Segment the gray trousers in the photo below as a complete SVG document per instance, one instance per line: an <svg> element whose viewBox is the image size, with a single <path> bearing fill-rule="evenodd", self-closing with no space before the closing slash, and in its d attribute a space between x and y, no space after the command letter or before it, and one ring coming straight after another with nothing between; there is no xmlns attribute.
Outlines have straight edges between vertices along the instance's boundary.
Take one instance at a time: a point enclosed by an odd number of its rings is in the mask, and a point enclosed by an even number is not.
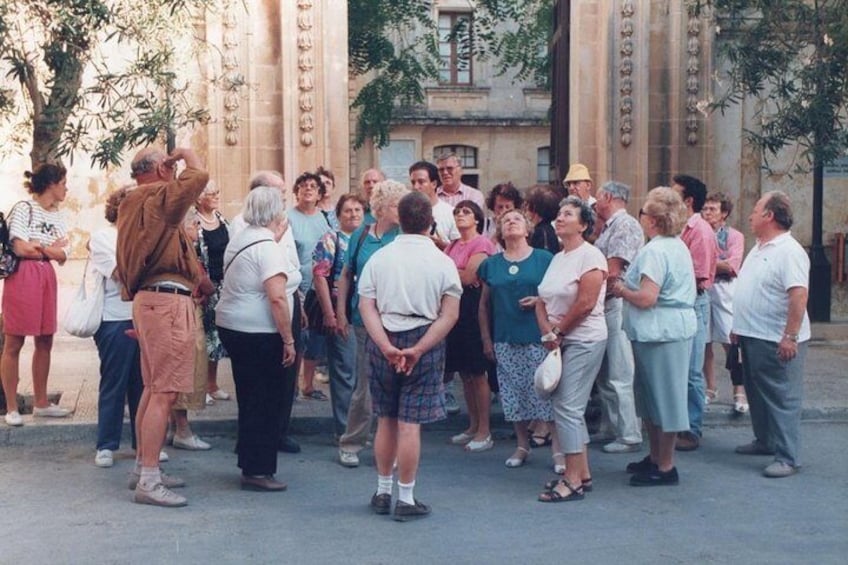
<svg viewBox="0 0 848 565"><path fill-rule="evenodd" d="M351 331L346 339L338 334L326 338L329 375L329 384L334 424L334 433L339 437L346 431L349 407L356 382L356 364L357 346L355 332Z"/></svg>
<svg viewBox="0 0 848 565"><path fill-rule="evenodd" d="M367 330L363 327L352 327L355 333L356 345L355 386L351 397L347 414L347 425L344 433L339 440L340 449L356 453L365 448L372 425L372 403L369 385L369 371L366 348Z"/></svg>
<svg viewBox="0 0 848 565"><path fill-rule="evenodd" d="M631 343L622 329L623 298L610 298L605 301L605 315L608 333L605 358L598 376L597 383L601 401L602 418L601 430L614 432L616 439L625 444L637 444L642 441L640 420L636 416L633 385L635 367Z"/></svg>
<svg viewBox="0 0 848 565"><path fill-rule="evenodd" d="M800 425L803 394L803 373L808 343L799 343L796 357L788 362L781 361L777 355L777 343L749 337L740 336L740 342L742 347L744 384L750 408L750 413L754 435L757 441L775 452L775 460L787 463L794 466L799 466Z"/></svg>
<svg viewBox="0 0 848 565"><path fill-rule="evenodd" d="M584 417L592 386L596 378L602 362L607 340L594 342L567 342L562 347L562 374L561 379L551 398L557 432L564 454L582 453L585 445L589 443L589 436Z"/></svg>

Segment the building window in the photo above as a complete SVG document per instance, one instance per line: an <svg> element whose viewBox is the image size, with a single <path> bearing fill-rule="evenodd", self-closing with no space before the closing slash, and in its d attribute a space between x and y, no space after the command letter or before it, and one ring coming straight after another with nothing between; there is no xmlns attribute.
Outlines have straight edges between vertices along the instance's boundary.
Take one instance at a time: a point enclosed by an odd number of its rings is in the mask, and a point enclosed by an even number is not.
<svg viewBox="0 0 848 565"><path fill-rule="evenodd" d="M442 154L453 153L459 158L460 166L464 169L478 169L478 163L477 148L472 146L458 145L443 145L434 148L434 161L438 159Z"/></svg>
<svg viewBox="0 0 848 565"><path fill-rule="evenodd" d="M453 85L472 85L471 13L440 12L438 18L438 32L440 61L439 78L440 84Z"/></svg>
<svg viewBox="0 0 848 565"><path fill-rule="evenodd" d="M550 147L541 147L537 149L537 183L542 184L549 184L551 180L550 176L551 172Z"/></svg>

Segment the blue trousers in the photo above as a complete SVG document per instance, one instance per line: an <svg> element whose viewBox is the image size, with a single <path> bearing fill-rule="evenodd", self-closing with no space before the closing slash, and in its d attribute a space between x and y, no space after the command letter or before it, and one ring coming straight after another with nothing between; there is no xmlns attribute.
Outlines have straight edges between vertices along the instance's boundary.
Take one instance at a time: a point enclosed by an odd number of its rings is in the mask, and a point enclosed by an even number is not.
<svg viewBox="0 0 848 565"><path fill-rule="evenodd" d="M135 417L143 388L140 363L140 351L138 341L125 335L124 331L133 328L132 320L125 321L103 321L94 336L100 360L100 378L98 404L97 449L117 450L120 446L125 400L128 404L131 428L132 448L136 449L135 424Z"/></svg>
<svg viewBox="0 0 848 565"><path fill-rule="evenodd" d="M703 371L705 348L709 335L710 305L709 293L703 292L697 296L694 307L696 316L697 329L692 341L692 345L689 362L688 381L688 410L690 431L699 437L703 434L701 430L705 403L705 383Z"/></svg>

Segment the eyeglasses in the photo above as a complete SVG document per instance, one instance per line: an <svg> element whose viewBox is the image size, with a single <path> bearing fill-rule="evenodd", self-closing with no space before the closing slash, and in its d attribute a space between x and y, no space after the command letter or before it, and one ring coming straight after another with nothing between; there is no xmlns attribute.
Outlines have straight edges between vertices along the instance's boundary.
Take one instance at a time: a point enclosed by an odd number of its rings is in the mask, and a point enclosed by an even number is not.
<svg viewBox="0 0 848 565"><path fill-rule="evenodd" d="M463 207L464 208L455 208L453 211L453 215L456 216L461 215L459 214L466 215L468 214L473 215L474 213L471 209Z"/></svg>

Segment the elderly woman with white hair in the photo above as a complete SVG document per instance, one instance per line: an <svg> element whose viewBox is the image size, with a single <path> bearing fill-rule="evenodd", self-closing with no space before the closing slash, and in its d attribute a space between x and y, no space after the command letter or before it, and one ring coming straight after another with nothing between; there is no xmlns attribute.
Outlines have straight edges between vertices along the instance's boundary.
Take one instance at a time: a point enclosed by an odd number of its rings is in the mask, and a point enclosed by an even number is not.
<svg viewBox="0 0 848 565"><path fill-rule="evenodd" d="M276 480L278 431L280 416L289 390L285 385L285 370L295 362L295 351L292 325L293 291L287 293L287 287L297 287L300 282L299 273L290 269L285 255L279 252L278 243L289 226L279 190L269 187L259 187L248 193L243 214L247 227L232 238L225 251L223 269L224 275L220 300L216 308L216 324L225 347L230 354L239 410L238 421L238 465L242 471L241 483L243 489L265 491L284 491L287 485Z"/></svg>

